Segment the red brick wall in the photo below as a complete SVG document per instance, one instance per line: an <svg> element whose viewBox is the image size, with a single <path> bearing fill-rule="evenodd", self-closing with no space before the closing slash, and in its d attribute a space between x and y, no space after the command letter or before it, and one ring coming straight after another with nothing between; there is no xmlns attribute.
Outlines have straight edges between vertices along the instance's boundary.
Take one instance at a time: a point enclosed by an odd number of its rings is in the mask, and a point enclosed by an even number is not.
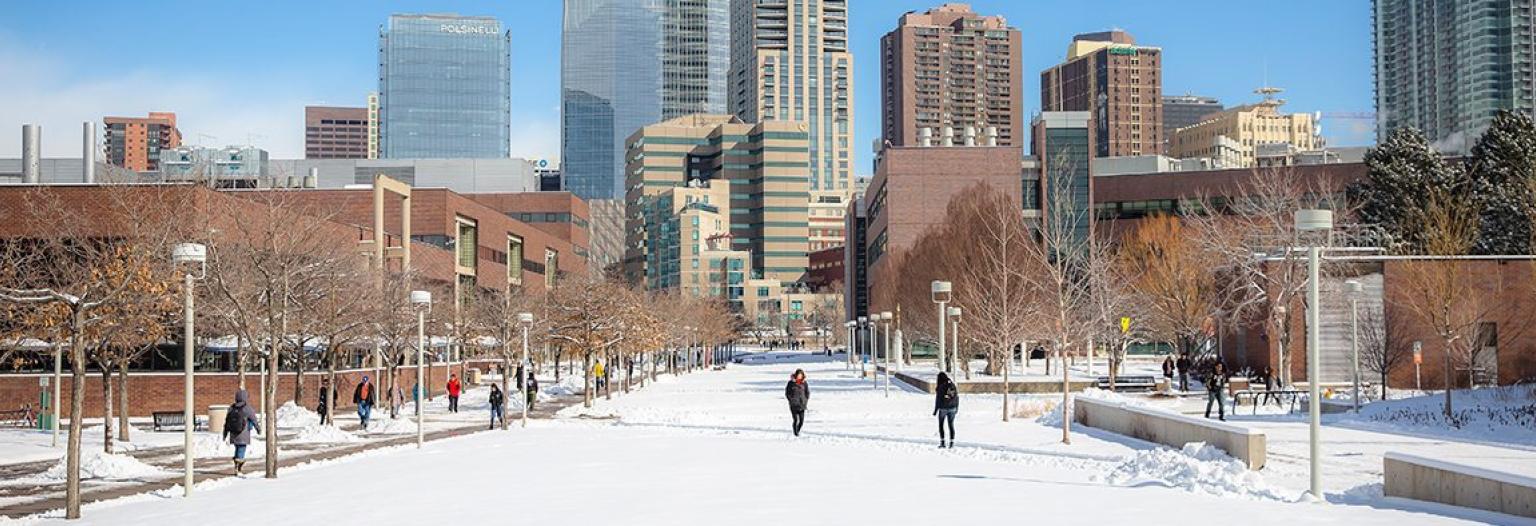
<svg viewBox="0 0 1536 526"><path fill-rule="evenodd" d="M131 416L146 417L157 411L178 411L182 409L184 376L177 372L129 372L129 401ZM205 413L208 405L231 403L238 384L237 373L196 373L194 403L198 414ZM0 374L0 410L20 409L24 404L39 405L39 380L40 374ZM374 369L349 369L337 371L338 406L345 409L352 406L352 392L362 376L367 375L382 389L385 384ZM461 366L487 371L492 362L473 361L462 364L434 364L428 368L428 382L434 395L445 393L448 368L457 375ZM93 371L85 381L84 409L86 418L100 418L103 414L101 376ZM305 390L302 405L313 409L319 399L318 390L320 381L326 374L322 371L306 371L304 378ZM282 372L275 397L279 406L293 398L296 373ZM407 399L415 382L415 367L403 367L398 370L400 385ZM66 368L61 385L61 414L67 414L70 402L71 376ZM255 399L261 379L258 373L252 372L247 375L247 388ZM113 405L118 404L117 379L113 377Z"/></svg>

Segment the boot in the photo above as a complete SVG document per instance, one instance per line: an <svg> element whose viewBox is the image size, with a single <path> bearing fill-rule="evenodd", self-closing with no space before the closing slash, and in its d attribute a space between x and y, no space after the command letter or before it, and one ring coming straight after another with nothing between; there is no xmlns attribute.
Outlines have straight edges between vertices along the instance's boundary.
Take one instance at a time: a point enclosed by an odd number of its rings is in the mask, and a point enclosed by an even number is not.
<svg viewBox="0 0 1536 526"><path fill-rule="evenodd" d="M243 459L235 459L234 461L236 476L243 474L243 466L245 462Z"/></svg>

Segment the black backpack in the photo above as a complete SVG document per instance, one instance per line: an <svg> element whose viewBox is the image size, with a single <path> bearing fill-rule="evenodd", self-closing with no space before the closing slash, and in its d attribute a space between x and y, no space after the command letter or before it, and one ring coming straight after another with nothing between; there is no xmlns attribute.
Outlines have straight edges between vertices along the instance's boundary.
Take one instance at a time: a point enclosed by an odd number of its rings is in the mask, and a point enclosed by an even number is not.
<svg viewBox="0 0 1536 526"><path fill-rule="evenodd" d="M244 413L244 406L231 406L224 420L224 434L230 440L244 431L246 420Z"/></svg>

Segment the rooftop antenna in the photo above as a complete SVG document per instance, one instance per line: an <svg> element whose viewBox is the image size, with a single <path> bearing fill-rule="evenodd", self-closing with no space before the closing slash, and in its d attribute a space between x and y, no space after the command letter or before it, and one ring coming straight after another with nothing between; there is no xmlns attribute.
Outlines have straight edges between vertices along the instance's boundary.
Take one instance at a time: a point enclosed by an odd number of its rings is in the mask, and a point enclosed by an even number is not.
<svg viewBox="0 0 1536 526"><path fill-rule="evenodd" d="M1267 59L1263 66L1263 82L1262 86L1253 92L1262 96L1262 100L1260 104L1265 106L1276 107L1283 105L1287 101L1274 97L1285 90L1281 88L1273 87L1268 84L1267 73Z"/></svg>

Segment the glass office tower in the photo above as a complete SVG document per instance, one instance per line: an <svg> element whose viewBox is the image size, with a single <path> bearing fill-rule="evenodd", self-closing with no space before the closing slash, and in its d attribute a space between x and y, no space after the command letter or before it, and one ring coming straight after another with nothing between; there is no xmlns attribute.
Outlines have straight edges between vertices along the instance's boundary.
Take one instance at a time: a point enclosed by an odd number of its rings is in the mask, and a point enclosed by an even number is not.
<svg viewBox="0 0 1536 526"><path fill-rule="evenodd" d="M729 68L729 0L566 0L563 5L561 70L562 168L566 189L585 199L622 199L624 195L625 140L642 127L682 115L726 112L726 81Z"/></svg>
<svg viewBox="0 0 1536 526"><path fill-rule="evenodd" d="M494 18L439 15L396 14L379 32L380 154L381 158L506 158L510 156L510 36Z"/></svg>

